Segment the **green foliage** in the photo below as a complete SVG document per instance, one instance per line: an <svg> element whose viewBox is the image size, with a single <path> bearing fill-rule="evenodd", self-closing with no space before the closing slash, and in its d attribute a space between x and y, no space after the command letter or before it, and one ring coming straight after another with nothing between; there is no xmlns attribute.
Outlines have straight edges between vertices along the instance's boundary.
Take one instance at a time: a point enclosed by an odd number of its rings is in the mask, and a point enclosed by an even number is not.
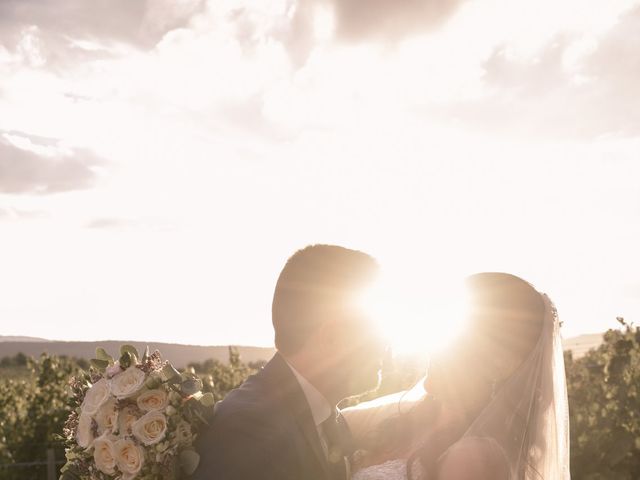
<svg viewBox="0 0 640 480"><path fill-rule="evenodd" d="M571 462L573 480L631 480L640 478L640 329L630 326L621 319L622 330L610 330L605 335L603 345L576 361L569 355L565 356L566 363L571 420Z"/></svg>
<svg viewBox="0 0 640 480"><path fill-rule="evenodd" d="M67 380L80 369L72 360L43 354L38 360L26 359L25 366L26 373L20 378L0 378L0 465L0 480L15 480L29 478L44 478L46 470L44 465L17 468L5 466L19 463L27 463L46 460L47 448L55 448L58 460L65 456L58 436L69 413L67 406Z"/></svg>
<svg viewBox="0 0 640 480"><path fill-rule="evenodd" d="M52 356L44 354L37 360L29 359L21 353L13 357L6 357L0 361L0 480L45 479L47 448L54 448L57 461L64 461L63 441L60 437L70 412L68 382L71 377L89 369L90 364L86 360ZM243 363L236 349L230 347L228 365L211 359L201 364L195 363L181 373L172 368L163 373L172 379L184 394L196 392L202 384L203 395L195 401L208 408L221 399L231 390L239 386L247 377L261 367L262 363L248 364ZM112 360L106 351L97 351L96 356L100 367ZM139 353L126 346L120 354L129 361ZM185 454L183 461L186 467L192 467L195 460L195 452ZM15 464L41 462L43 465L21 466ZM144 352L143 359L150 353Z"/></svg>
<svg viewBox="0 0 640 480"><path fill-rule="evenodd" d="M27 367L27 357L22 353L20 352L12 357L3 357L0 361L0 368L19 367Z"/></svg>
<svg viewBox="0 0 640 480"><path fill-rule="evenodd" d="M640 478L640 330L619 319L623 328L606 332L602 346L575 360L569 353L565 356L571 419L571 467L573 480L632 480ZM45 460L47 447L60 448L59 434L69 413L67 383L69 378L89 366L87 361L42 355L37 361L20 356L0 360L0 480L45 479L45 466L6 468L7 464ZM263 365L242 363L236 349L230 348L228 364L211 359L201 363L193 363L183 372L166 371L186 393L202 385L203 396L196 400L210 407ZM361 398L367 399L408 388L425 373L425 363L405 358L388 358L384 361L380 389ZM97 360L108 361L106 352L96 352ZM185 454L184 463L188 466L195 457ZM128 349L120 354L131 356L139 354ZM63 459L63 450L56 450L56 459ZM352 399L344 404L355 404L359 399Z"/></svg>
<svg viewBox="0 0 640 480"><path fill-rule="evenodd" d="M229 363L225 364L214 359L209 359L202 363L189 363L189 370L196 374L201 378L203 385L202 391L205 393L211 393L215 402L223 399L228 392L241 385L248 376L256 372L263 365L259 364L246 364L242 362L238 350L230 346L229 351Z"/></svg>

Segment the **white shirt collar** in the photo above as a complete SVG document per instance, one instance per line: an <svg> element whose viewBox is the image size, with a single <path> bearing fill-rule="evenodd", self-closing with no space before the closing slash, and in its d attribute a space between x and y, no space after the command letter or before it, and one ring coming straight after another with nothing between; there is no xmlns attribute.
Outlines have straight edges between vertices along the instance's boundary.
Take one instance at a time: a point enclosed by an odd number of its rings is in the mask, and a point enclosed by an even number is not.
<svg viewBox="0 0 640 480"><path fill-rule="evenodd" d="M310 408L314 422L317 427L319 426L332 415L335 409L331 405L324 395L320 392L285 359L286 363L292 371L300 386L305 396Z"/></svg>

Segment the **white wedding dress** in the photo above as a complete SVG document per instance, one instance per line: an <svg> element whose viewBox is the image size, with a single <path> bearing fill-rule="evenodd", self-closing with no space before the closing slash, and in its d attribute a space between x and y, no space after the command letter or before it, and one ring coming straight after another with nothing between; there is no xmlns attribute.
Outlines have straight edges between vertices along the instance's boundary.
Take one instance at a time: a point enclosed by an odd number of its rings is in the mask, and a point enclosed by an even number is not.
<svg viewBox="0 0 640 480"><path fill-rule="evenodd" d="M359 470L352 476L352 480L407 480L407 462L403 459L396 460L391 460L379 465L375 465Z"/></svg>

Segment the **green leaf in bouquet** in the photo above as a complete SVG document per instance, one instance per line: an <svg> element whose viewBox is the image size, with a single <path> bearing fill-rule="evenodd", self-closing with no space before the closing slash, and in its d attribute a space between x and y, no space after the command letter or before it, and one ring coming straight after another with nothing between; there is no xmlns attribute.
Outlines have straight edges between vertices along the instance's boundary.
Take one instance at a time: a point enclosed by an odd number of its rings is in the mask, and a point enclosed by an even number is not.
<svg viewBox="0 0 640 480"><path fill-rule="evenodd" d="M141 362L143 363L146 362L150 355L149 348L149 346L147 345L143 354Z"/></svg>
<svg viewBox="0 0 640 480"><path fill-rule="evenodd" d="M63 471L59 478L59 480L80 480L81 477L79 476L75 473L70 471L71 470L65 470L67 471Z"/></svg>
<svg viewBox="0 0 640 480"><path fill-rule="evenodd" d="M207 415L208 419L201 413L199 411L195 410L194 409L193 413L200 421L203 425L209 425L210 423L211 417L214 412L214 409L210 409L210 411Z"/></svg>
<svg viewBox="0 0 640 480"><path fill-rule="evenodd" d="M204 394L200 391L193 394L184 402L184 405L190 407L190 410L200 405L200 400Z"/></svg>
<svg viewBox="0 0 640 480"><path fill-rule="evenodd" d="M108 367L109 363L109 362L105 360L95 359L91 359L90 361L90 365L100 372L104 372L107 367Z"/></svg>
<svg viewBox="0 0 640 480"><path fill-rule="evenodd" d="M181 467L183 471L186 475L192 475L195 471L198 465L200 460L200 456L195 450L191 449L184 449L180 454L179 458Z"/></svg>
<svg viewBox="0 0 640 480"><path fill-rule="evenodd" d="M189 378L181 382L180 388L183 394L189 396L201 391L202 387L202 382L199 378L195 377L196 378Z"/></svg>
<svg viewBox="0 0 640 480"><path fill-rule="evenodd" d="M208 393L203 394L199 399L200 404L204 407L210 407L214 406L215 402L215 400L214 395L210 392L206 392Z"/></svg>
<svg viewBox="0 0 640 480"><path fill-rule="evenodd" d="M161 369L161 376L162 380L172 383L180 383L181 379L180 373L170 364L168 363Z"/></svg>
<svg viewBox="0 0 640 480"><path fill-rule="evenodd" d="M96 357L97 359L106 361L110 364L114 362L114 359L107 353L105 349L101 347L97 347L95 353L96 353Z"/></svg>
<svg viewBox="0 0 640 480"><path fill-rule="evenodd" d="M162 380L156 375L153 374L149 376L145 382L146 389L147 388L151 390L151 389L155 389L159 387L162 383Z"/></svg>
<svg viewBox="0 0 640 480"><path fill-rule="evenodd" d="M134 356L139 359L139 355L137 350L134 346L127 344L123 344L120 349L120 353L122 356L125 352L129 352L132 356Z"/></svg>
<svg viewBox="0 0 640 480"><path fill-rule="evenodd" d="M126 351L120 356L119 361L119 365L124 369L130 368L129 367L136 364L136 359L130 352Z"/></svg>
<svg viewBox="0 0 640 480"><path fill-rule="evenodd" d="M129 345L123 345L120 350L121 356L121 360L124 358L127 363L126 367L121 363L123 368L127 368L138 363L138 358L139 358L137 350L133 346ZM125 358L128 356L128 359Z"/></svg>

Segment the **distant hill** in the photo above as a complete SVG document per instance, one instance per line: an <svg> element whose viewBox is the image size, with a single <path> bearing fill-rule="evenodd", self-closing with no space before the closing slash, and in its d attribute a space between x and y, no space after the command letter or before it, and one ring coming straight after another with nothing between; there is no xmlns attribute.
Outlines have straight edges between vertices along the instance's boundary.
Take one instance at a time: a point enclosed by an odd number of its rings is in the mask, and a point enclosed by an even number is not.
<svg viewBox="0 0 640 480"><path fill-rule="evenodd" d="M603 336L602 332L597 334L588 334L570 338L563 340L563 346L564 350L571 350L573 353L573 358L579 358L585 355L589 350L597 348L599 346L603 343Z"/></svg>
<svg viewBox="0 0 640 480"><path fill-rule="evenodd" d="M13 356L21 351L25 355L37 357L44 352L51 354L64 355L88 359L95 357L95 348L99 346L104 348L115 357L121 345L127 343L134 345L141 353L147 344L152 352L155 348L160 350L164 358L169 360L178 368L183 368L190 362L202 362L211 358L224 362L228 362L228 346L199 346L175 344L152 342L102 341L94 342L74 342L52 341L40 338L12 336L0 336L0 358L7 356ZM563 340L564 350L572 350L575 358L579 358L587 353L590 349L597 348L602 342L602 334L589 334L570 338ZM270 359L275 352L274 348L243 346L239 346L238 350L243 361L250 362Z"/></svg>
<svg viewBox="0 0 640 480"><path fill-rule="evenodd" d="M18 336L4 336L0 335L0 343L5 342L49 342L49 340L41 338L34 337Z"/></svg>
<svg viewBox="0 0 640 480"><path fill-rule="evenodd" d="M19 340L17 341L5 340L11 337L1 337L5 339L0 342L0 358L14 355L21 352L28 356L36 357L43 353L90 359L95 357L95 349L99 346L105 348L114 358L119 352L120 345L127 343L135 346L141 354L148 344L150 351L157 349L162 353L163 358L170 360L173 365L178 368L184 368L189 362L201 362L212 358L224 362L228 362L228 346L198 346L152 342L116 341L78 342L48 341L44 340L32 341ZM238 350L243 361L250 362L265 360L269 360L276 350L272 348L239 346Z"/></svg>

